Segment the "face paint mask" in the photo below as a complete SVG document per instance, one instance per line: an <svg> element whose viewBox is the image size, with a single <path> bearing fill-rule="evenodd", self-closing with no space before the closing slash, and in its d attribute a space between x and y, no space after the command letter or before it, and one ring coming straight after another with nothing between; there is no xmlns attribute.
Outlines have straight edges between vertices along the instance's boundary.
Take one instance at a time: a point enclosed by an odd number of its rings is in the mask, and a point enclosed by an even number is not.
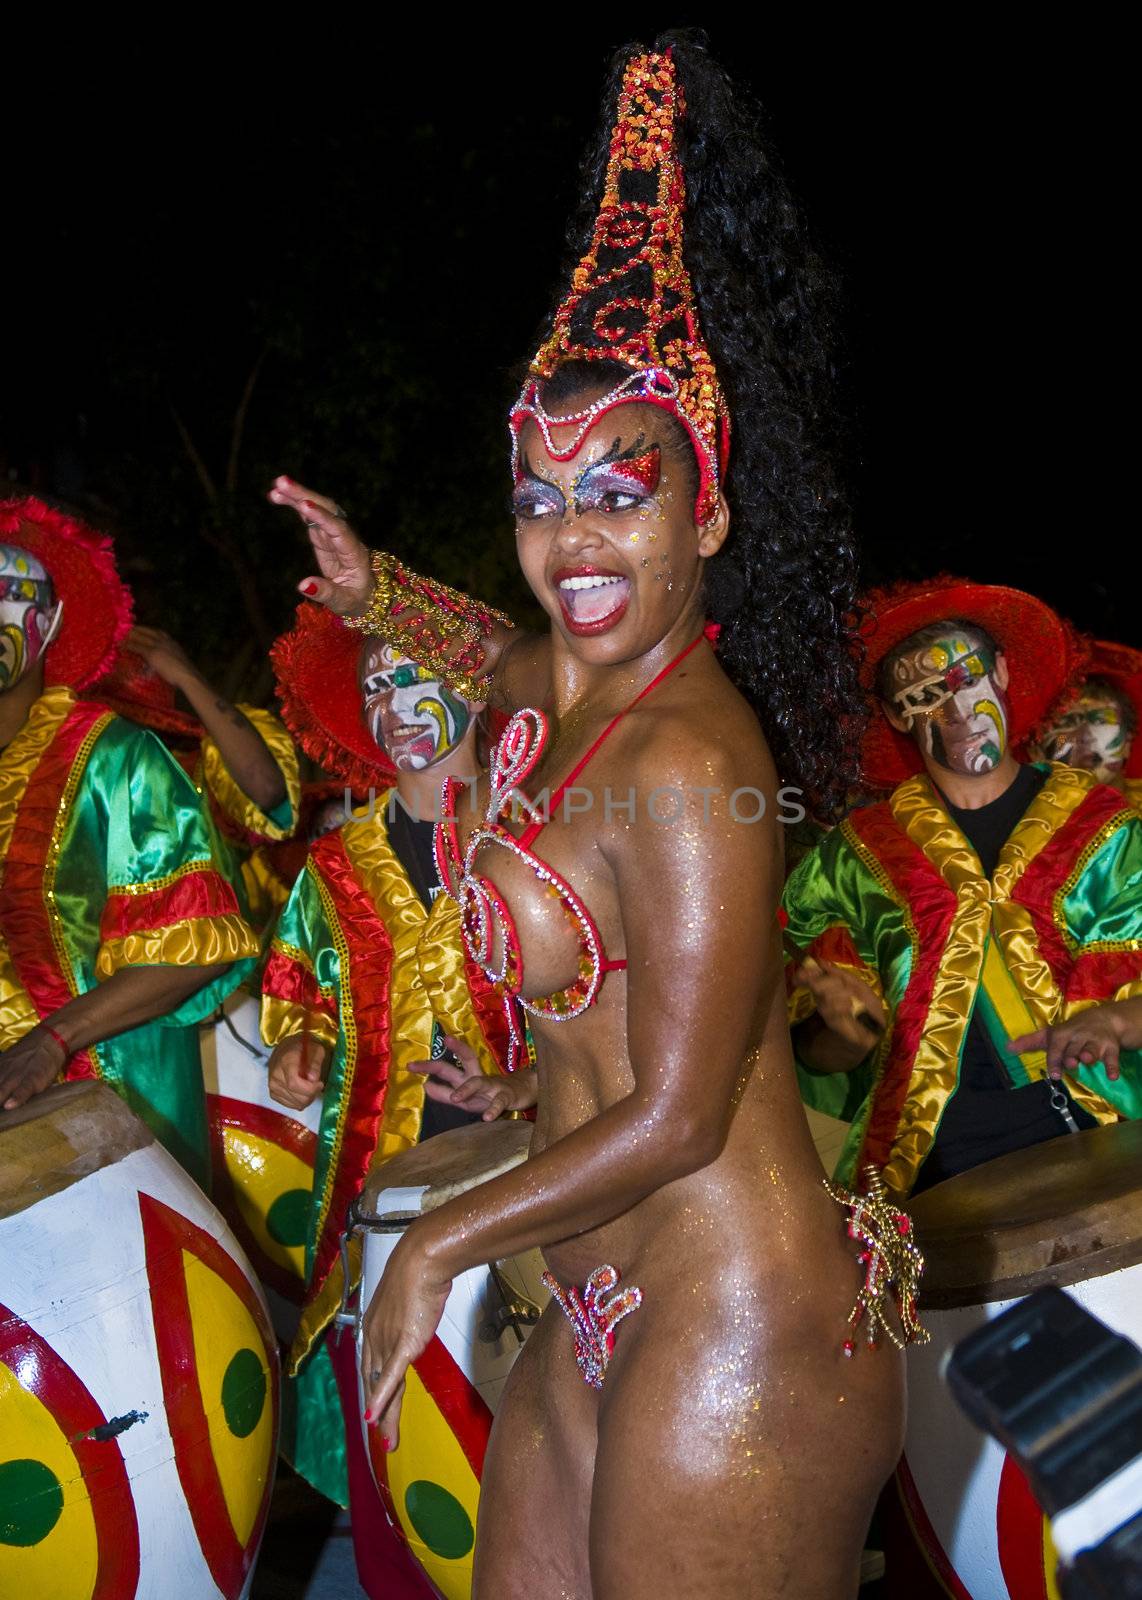
<svg viewBox="0 0 1142 1600"><path fill-rule="evenodd" d="M1046 759L1091 772L1099 782L1112 782L1121 772L1130 753L1131 741L1126 731L1119 706L1114 700L1095 690L1083 692L1080 697L1046 734L1042 742L1043 755Z"/></svg>
<svg viewBox="0 0 1142 1600"><path fill-rule="evenodd" d="M46 570L35 556L17 546L0 544L0 694L9 691L34 667L56 635L62 620L62 603L55 603L51 580Z"/></svg>
<svg viewBox="0 0 1142 1600"><path fill-rule="evenodd" d="M364 717L372 737L383 748L398 770L416 771L432 766L452 753L461 742L472 719L472 706L452 693L430 669L423 668L384 644L369 652L365 660L362 687Z"/></svg>
<svg viewBox="0 0 1142 1600"><path fill-rule="evenodd" d="M951 628L946 639L922 646L900 657L893 666L892 704L922 752L943 769L968 777L985 775L997 766L1007 750L1007 709L1003 695L994 681L995 657L975 633Z"/></svg>

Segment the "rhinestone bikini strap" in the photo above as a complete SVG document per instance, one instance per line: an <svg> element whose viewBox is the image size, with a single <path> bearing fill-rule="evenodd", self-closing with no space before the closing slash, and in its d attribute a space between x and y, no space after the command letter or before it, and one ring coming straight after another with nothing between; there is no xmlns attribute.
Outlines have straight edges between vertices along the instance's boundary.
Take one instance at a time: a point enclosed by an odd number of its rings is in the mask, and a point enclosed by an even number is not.
<svg viewBox="0 0 1142 1600"><path fill-rule="evenodd" d="M519 837L518 843L527 849L551 819L559 802L612 732L628 713L680 665L706 636L703 632L681 651L623 708L611 720L572 769L560 783L550 798L545 815L535 816Z"/></svg>

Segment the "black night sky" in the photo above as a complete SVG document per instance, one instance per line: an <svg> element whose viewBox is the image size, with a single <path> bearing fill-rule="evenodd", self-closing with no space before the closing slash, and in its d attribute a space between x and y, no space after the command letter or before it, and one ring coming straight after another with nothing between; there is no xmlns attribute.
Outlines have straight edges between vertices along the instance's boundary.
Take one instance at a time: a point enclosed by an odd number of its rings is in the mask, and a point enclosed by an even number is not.
<svg viewBox="0 0 1142 1600"><path fill-rule="evenodd" d="M505 405L556 285L564 231L609 49L681 17L635 8L564 13L566 32L499 9L459 29L439 14L419 30L318 19L279 12L273 32L238 47L224 32L182 37L68 46L7 86L7 241L0 469L10 481L56 494L113 531L143 619L170 628L232 692L265 693L264 645L287 622L305 559L299 532L261 497L279 469L339 497L371 542L390 544L426 568L518 608L506 503ZM846 283L855 456L850 479L870 582L948 570L1032 588L1096 634L1142 644L1133 586L1124 581L1126 472L1115 468L1116 391L1101 366L1116 361L1116 292L1108 269L1121 207L1105 170L1119 133L1094 46L1113 58L1115 43L1041 32L1032 39L956 12L923 23L836 22L824 11L776 24L705 21L714 50L761 98L788 175ZM251 384L238 446L235 422Z"/></svg>

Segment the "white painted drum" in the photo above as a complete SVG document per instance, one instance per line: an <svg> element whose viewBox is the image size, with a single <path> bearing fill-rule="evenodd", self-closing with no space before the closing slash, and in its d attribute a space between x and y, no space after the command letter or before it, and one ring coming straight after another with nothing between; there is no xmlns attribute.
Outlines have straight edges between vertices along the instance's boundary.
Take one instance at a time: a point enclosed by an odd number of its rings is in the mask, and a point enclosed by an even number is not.
<svg viewBox="0 0 1142 1600"><path fill-rule="evenodd" d="M908 1425L904 1458L886 1514L886 1591L891 1600L1058 1600L1050 1531L1020 1471L998 1443L971 1424L950 1395L940 1371L955 1344L1037 1287L1056 1284L1117 1332L1142 1343L1142 1123L1125 1123L1073 1135L1001 1158L947 1181L918 1197L910 1208L927 1262L922 1293L922 1317L933 1341L908 1350Z"/></svg>
<svg viewBox="0 0 1142 1600"><path fill-rule="evenodd" d="M225 1003L218 1017L199 1032L211 1145L213 1198L234 1231L264 1288L277 1335L286 1346L292 1342L305 1289L305 1240L311 1212L315 1162L322 1105L320 1096L302 1112L291 1112L270 1098L267 1069L271 1052L261 1040L259 1000L239 988Z"/></svg>
<svg viewBox="0 0 1142 1600"><path fill-rule="evenodd" d="M249 1265L219 1212L109 1087L85 1081L55 1088L0 1120L0 1595L21 1600L235 1600L248 1594L272 1486L277 1436L278 1366L266 1306Z"/></svg>
<svg viewBox="0 0 1142 1600"><path fill-rule="evenodd" d="M388 1454L379 1445L375 1430L364 1427L366 1446L381 1497L415 1557L446 1600L469 1600L480 1475L489 1432L508 1374L549 1293L541 1281L544 1264L539 1250L532 1250L489 1267L474 1268L455 1279L437 1335L408 1374L398 1449ZM528 1122L503 1121L450 1130L388 1161L374 1173L363 1193L362 1212L375 1221L364 1236L361 1306L367 1306L393 1248L410 1220L525 1160L532 1128Z"/></svg>

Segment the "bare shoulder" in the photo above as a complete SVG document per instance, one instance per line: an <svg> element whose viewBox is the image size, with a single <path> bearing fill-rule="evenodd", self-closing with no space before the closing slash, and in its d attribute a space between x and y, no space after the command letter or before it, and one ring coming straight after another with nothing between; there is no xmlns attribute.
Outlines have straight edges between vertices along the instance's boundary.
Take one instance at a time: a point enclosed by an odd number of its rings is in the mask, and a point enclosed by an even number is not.
<svg viewBox="0 0 1142 1600"><path fill-rule="evenodd" d="M510 714L526 706L545 708L550 701L552 689L552 646L550 633L536 634L514 629L506 642L496 667L490 703L496 709Z"/></svg>
<svg viewBox="0 0 1142 1600"><path fill-rule="evenodd" d="M662 686L662 690L638 707L631 719L623 754L632 767L633 781L709 786L719 784L731 789L750 785L767 791L776 787L776 774L770 751L754 710L713 660L698 671Z"/></svg>

